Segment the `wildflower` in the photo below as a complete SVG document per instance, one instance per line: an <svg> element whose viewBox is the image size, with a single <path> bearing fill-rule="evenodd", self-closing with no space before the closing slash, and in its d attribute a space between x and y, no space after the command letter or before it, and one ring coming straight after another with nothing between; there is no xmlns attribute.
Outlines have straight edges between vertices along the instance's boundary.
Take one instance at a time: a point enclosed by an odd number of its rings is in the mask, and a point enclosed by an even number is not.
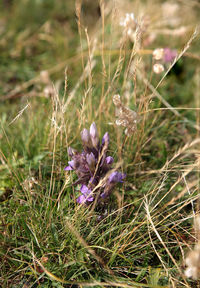
<svg viewBox="0 0 200 288"><path fill-rule="evenodd" d="M173 50L169 48L164 48L164 52L163 59L165 63L171 62L175 61L174 60L177 56L177 51L175 50Z"/></svg>
<svg viewBox="0 0 200 288"><path fill-rule="evenodd" d="M98 147L99 139L97 128L95 123L91 123L93 124L90 126L90 134L93 146L96 148Z"/></svg>
<svg viewBox="0 0 200 288"><path fill-rule="evenodd" d="M136 127L138 120L138 116L136 112L123 105L120 98L120 95L114 95L113 98L113 102L116 107L116 115L118 118L116 121L116 125L125 127L126 128L125 133L126 135L130 135L134 133L136 129Z"/></svg>
<svg viewBox="0 0 200 288"><path fill-rule="evenodd" d="M74 184L75 185L82 184L80 189L81 195L77 199L78 204L88 204L92 202L96 199L98 203L108 197L111 193L115 185L124 181L125 175L119 172L115 171L109 174L112 170L112 165L114 161L113 157L107 155L107 152L109 144L109 135L107 131L102 138L101 144L100 142L97 128L95 123L92 123L89 132L85 127L81 133L81 137L83 145L83 151L79 152L69 146L68 150L68 154L71 159L68 163L68 165L64 170L68 171L72 170L76 172L78 179Z"/></svg>
<svg viewBox="0 0 200 288"><path fill-rule="evenodd" d="M81 204L84 203L88 202L87 201L91 202L95 199L94 198L92 195L92 191L91 189L87 189L89 188L85 185L82 185L80 190L82 194L83 195L81 195L77 198L77 202Z"/></svg>
<svg viewBox="0 0 200 288"><path fill-rule="evenodd" d="M164 70L164 66L162 64L158 63L157 63L153 65L153 71L157 74L159 74L163 72Z"/></svg>
<svg viewBox="0 0 200 288"><path fill-rule="evenodd" d="M158 48L154 50L153 53L153 58L156 60L161 60L163 58L164 50L163 48Z"/></svg>
<svg viewBox="0 0 200 288"><path fill-rule="evenodd" d="M124 174L120 173L121 172L114 171L109 177L109 182L111 183L124 182L122 181L124 178Z"/></svg>

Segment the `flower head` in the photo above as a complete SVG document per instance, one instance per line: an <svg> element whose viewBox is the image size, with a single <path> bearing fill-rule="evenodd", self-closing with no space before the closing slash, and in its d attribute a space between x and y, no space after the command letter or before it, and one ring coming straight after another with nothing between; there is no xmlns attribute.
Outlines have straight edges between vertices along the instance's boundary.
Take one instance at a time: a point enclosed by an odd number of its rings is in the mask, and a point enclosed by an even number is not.
<svg viewBox="0 0 200 288"><path fill-rule="evenodd" d="M162 60L164 52L164 49L162 48L156 48L153 52L153 58L156 60Z"/></svg>
<svg viewBox="0 0 200 288"><path fill-rule="evenodd" d="M157 74L159 74L163 72L164 70L164 66L162 64L158 63L157 63L153 65L153 71Z"/></svg>
<svg viewBox="0 0 200 288"><path fill-rule="evenodd" d="M164 53L163 58L165 63L171 62L175 61L174 60L177 56L177 51L175 50L173 50L169 48L164 48Z"/></svg>
<svg viewBox="0 0 200 288"><path fill-rule="evenodd" d="M72 160L68 162L68 166L63 169L67 171L73 170L77 174L78 178L74 185L81 184L80 190L81 194L77 199L78 204L88 204L92 202L97 198L97 202L108 197L112 191L115 185L120 182L125 178L125 175L119 172L115 171L109 175L109 173L112 169L112 165L114 161L113 157L107 155L107 152L109 144L109 135L107 131L102 138L101 146L97 129L95 122L91 124L89 132L85 127L81 133L81 137L83 144L83 151L79 152L70 147L68 149L68 154L71 159ZM100 186L100 180L105 179L102 183L104 183Z"/></svg>

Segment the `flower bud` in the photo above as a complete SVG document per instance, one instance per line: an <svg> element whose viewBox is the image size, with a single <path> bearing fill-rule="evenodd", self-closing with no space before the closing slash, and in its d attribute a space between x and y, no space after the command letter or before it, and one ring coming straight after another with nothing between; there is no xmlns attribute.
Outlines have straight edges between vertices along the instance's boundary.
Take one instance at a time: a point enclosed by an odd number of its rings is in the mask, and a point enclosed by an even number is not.
<svg viewBox="0 0 200 288"><path fill-rule="evenodd" d="M90 169L93 170L94 170L96 161L94 154L91 152L91 153L86 155L86 160L88 164Z"/></svg>
<svg viewBox="0 0 200 288"><path fill-rule="evenodd" d="M99 142L99 138L97 128L95 123L93 122L90 127L90 134L93 146L96 148L98 147Z"/></svg>
<svg viewBox="0 0 200 288"><path fill-rule="evenodd" d="M102 146L106 148L103 149L108 149L109 141L109 136L108 132L106 132L103 137L102 140Z"/></svg>
<svg viewBox="0 0 200 288"><path fill-rule="evenodd" d="M114 160L113 157L109 156L107 157L106 158L106 164L111 165L112 164Z"/></svg>
<svg viewBox="0 0 200 288"><path fill-rule="evenodd" d="M77 151L74 149L70 147L68 147L68 154L71 158L72 157L75 155Z"/></svg>
<svg viewBox="0 0 200 288"><path fill-rule="evenodd" d="M91 140L89 131L85 128L81 131L81 137L84 145L88 146L89 148L91 145Z"/></svg>

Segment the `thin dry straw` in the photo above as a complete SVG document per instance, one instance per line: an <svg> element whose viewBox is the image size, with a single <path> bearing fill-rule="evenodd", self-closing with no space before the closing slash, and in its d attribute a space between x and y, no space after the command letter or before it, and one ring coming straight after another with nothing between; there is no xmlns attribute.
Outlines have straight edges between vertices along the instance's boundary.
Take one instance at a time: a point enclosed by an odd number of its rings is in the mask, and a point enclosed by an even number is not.
<svg viewBox="0 0 200 288"><path fill-rule="evenodd" d="M147 198L146 200L145 207L147 215L147 220L151 225L152 228L160 242L163 246L166 251L174 264L182 277L186 285L186 287L190 287L187 282L186 279L185 275L183 274L181 270L171 253L165 244L157 230L154 224L150 214L148 202L147 204Z"/></svg>
<svg viewBox="0 0 200 288"><path fill-rule="evenodd" d="M9 126L15 122L23 113L26 109L30 107L30 106L29 102L23 109L21 109L17 115L8 125Z"/></svg>

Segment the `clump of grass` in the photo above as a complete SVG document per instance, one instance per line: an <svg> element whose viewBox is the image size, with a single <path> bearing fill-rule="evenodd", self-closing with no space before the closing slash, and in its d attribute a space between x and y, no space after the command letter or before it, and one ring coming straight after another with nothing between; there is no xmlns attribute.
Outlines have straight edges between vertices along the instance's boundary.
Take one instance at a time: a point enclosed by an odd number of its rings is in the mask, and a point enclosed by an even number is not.
<svg viewBox="0 0 200 288"><path fill-rule="evenodd" d="M164 6L159 1L143 3L127 1L125 6L134 17L127 17L132 23L131 32L119 24L127 11L100 0L101 16L91 28L84 27L86 10L82 10L81 1L77 1L73 10L77 17L78 29L74 27L74 14L65 15L66 2L49 1L48 7L39 2L23 1L11 4L13 21L19 21L16 26L8 22L9 11L4 13L0 44L0 49L8 48L2 55L3 61L2 98L0 136L0 206L1 276L2 287L90 287L188 287L198 285L198 281L186 278L183 266L187 251L197 239L193 229L193 219L198 212L199 191L199 78L198 73L199 65L197 31L194 22L189 26L186 19L179 14L186 9L186 2L177 2L179 10L172 8L169 24L161 13ZM118 161L120 170L127 175L123 185L113 187L111 200L102 212L76 202L77 188L74 184L74 174L65 173L64 168L68 159L67 148L71 146L80 151L80 132L94 121L101 136L107 130L110 136L109 154ZM162 74L153 74L153 50L159 47L176 49L179 53ZM27 19L29 12L24 11L27 5L34 5L34 12L29 23ZM113 95L120 94L120 104L113 103ZM187 8L195 20L195 7ZM176 70L177 60L182 69L179 75ZM180 33L179 27L184 27L184 33ZM115 124L123 120L122 127ZM45 15L41 17L41 11L45 11ZM124 127L128 129L126 136Z"/></svg>

